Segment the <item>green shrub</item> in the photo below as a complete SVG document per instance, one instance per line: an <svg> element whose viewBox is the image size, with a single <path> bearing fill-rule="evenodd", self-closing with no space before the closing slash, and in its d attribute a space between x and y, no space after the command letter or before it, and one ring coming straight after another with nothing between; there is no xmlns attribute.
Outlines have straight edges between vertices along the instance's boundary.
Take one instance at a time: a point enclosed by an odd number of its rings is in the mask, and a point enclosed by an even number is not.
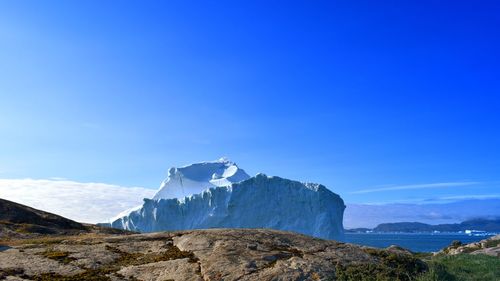
<svg viewBox="0 0 500 281"><path fill-rule="evenodd" d="M458 247L463 245L463 244L462 242L458 240L453 240L450 246L450 247L454 248L458 248Z"/></svg>

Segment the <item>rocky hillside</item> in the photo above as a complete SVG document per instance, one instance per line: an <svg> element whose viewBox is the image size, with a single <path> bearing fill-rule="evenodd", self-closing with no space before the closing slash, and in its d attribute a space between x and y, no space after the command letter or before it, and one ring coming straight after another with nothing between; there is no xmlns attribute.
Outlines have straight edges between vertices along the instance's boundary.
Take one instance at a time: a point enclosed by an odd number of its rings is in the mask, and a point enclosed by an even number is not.
<svg viewBox="0 0 500 281"><path fill-rule="evenodd" d="M405 250L395 247L383 250L318 239L294 233L271 230L253 229L213 229L128 235L89 235L69 236L65 238L47 238L33 241L25 240L13 242L0 249L0 279L13 280L168 280L355 280L411 280L426 269L426 265Z"/></svg>
<svg viewBox="0 0 500 281"><path fill-rule="evenodd" d="M48 235L73 235L81 233L101 232L106 233L125 233L124 231L99 227L98 226L82 224L51 213L46 212L3 199L0 199L0 240L11 239L33 238Z"/></svg>
<svg viewBox="0 0 500 281"><path fill-rule="evenodd" d="M84 225L57 215L52 214L9 201L0 199L0 238L11 237L21 238L33 234L68 234L87 230Z"/></svg>

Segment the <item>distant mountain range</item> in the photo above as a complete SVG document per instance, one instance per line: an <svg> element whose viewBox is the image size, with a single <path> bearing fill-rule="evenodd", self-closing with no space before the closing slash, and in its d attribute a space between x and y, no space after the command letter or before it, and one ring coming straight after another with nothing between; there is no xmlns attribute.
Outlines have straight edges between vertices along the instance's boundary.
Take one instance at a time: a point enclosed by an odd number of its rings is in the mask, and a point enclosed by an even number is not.
<svg viewBox="0 0 500 281"><path fill-rule="evenodd" d="M500 199L491 198L493 199L470 199L444 203L439 201L417 204L404 204L400 203L396 204L347 204L344 216L344 227L348 229L357 228L375 228L377 225L385 223L410 222L420 222L426 224L454 224L477 218L494 219L500 217Z"/></svg>
<svg viewBox="0 0 500 281"><path fill-rule="evenodd" d="M347 230L347 232L364 232L371 231L380 233L395 232L412 233L433 232L437 231L442 232L457 232L469 230L476 230L490 232L500 232L500 218L496 219L478 219L468 220L461 223L451 224L443 224L433 225L417 222L409 222L387 223L380 224L376 227L372 229L366 228L359 228Z"/></svg>

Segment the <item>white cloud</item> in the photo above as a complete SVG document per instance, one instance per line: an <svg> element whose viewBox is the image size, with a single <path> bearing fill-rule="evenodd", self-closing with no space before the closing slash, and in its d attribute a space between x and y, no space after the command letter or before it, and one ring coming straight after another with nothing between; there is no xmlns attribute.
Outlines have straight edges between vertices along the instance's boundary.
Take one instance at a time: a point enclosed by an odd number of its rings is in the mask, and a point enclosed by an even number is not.
<svg viewBox="0 0 500 281"><path fill-rule="evenodd" d="M440 197L436 199L438 200L459 200L478 199L496 199L500 198L500 194L479 194L477 195L460 195L454 196Z"/></svg>
<svg viewBox="0 0 500 281"><path fill-rule="evenodd" d="M480 182L446 182L444 183L439 183L417 184L409 185L389 186L376 188L360 190L352 192L350 194L360 194L377 192L392 191L399 190L422 189L444 188L451 187L468 186L480 184Z"/></svg>
<svg viewBox="0 0 500 281"><path fill-rule="evenodd" d="M100 183L84 183L67 180L41 179L0 179L0 198L20 203L38 209L53 213L81 222L93 223L102 222L107 222L111 218L123 211L142 204L142 198L151 198L156 190L139 187L126 187L115 185Z"/></svg>

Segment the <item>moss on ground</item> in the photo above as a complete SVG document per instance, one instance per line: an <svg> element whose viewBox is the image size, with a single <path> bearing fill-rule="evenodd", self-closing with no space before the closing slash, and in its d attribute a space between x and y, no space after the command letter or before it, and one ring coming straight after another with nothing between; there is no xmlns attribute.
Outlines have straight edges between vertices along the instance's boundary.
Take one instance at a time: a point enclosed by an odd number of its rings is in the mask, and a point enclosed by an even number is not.
<svg viewBox="0 0 500 281"><path fill-rule="evenodd" d="M194 263L198 261L192 252L182 251L177 247L173 246L169 246L164 252L150 253L145 254L139 253L131 253L125 252L115 247L110 246L106 246L106 250L119 254L120 256L112 265L119 266L132 266L145 264L178 259L188 258L190 262Z"/></svg>
<svg viewBox="0 0 500 281"><path fill-rule="evenodd" d="M411 281L415 279L415 277L427 270L427 265L419 259L410 254L397 253L385 250L369 248L363 250L368 254L375 258L377 262L373 263L363 263L344 265L339 262L336 266L336 280L345 281L356 281L360 280L367 281Z"/></svg>
<svg viewBox="0 0 500 281"><path fill-rule="evenodd" d="M46 273L32 277L31 280L40 281L111 281L111 278L106 275L112 272L107 273L103 271L99 270L87 270L85 272L70 276L65 276L59 275L55 273Z"/></svg>
<svg viewBox="0 0 500 281"><path fill-rule="evenodd" d="M58 251L51 249L47 249L46 251L41 253L41 255L47 258L52 259L64 264L68 264L77 259L68 256L72 253L70 253L65 251Z"/></svg>
<svg viewBox="0 0 500 281"><path fill-rule="evenodd" d="M26 247L29 247L29 245L49 245L58 244L65 240L64 238L56 237L40 237L42 238L26 239L14 241L11 241L10 245L26 245Z"/></svg>
<svg viewBox="0 0 500 281"><path fill-rule="evenodd" d="M17 276L24 277L24 270L20 268L0 268L0 280L4 280L5 279L9 276Z"/></svg>
<svg viewBox="0 0 500 281"><path fill-rule="evenodd" d="M500 239L496 240L490 240L486 241L485 245L484 243L484 248L490 248L500 246Z"/></svg>
<svg viewBox="0 0 500 281"><path fill-rule="evenodd" d="M303 258L304 253L298 249L286 246L278 246L280 247L275 247L270 250L276 251L280 251L278 253L267 257L268 264L267 262L267 264L263 266L263 268L267 268L274 267L276 264L278 260L284 260L289 259L293 257L298 257ZM263 259L266 260L266 258Z"/></svg>
<svg viewBox="0 0 500 281"><path fill-rule="evenodd" d="M178 248L174 246L168 246L163 252L149 253L133 253L127 252L115 247L107 245L106 250L119 255L112 263L104 265L96 269L83 269L86 271L70 276L65 276L54 273L45 273L34 276L26 276L23 272L14 270L4 271L0 270L0 281L7 276L21 276L25 279L37 281L111 281L111 275L122 277L117 272L124 267L141 265L145 264L171 260L187 258L189 262L196 263L198 260L192 252L182 251ZM53 259L65 264L69 263L75 259L69 257L70 252L58 251L51 249L39 254L51 259ZM128 278L128 280L134 281L136 278Z"/></svg>
<svg viewBox="0 0 500 281"><path fill-rule="evenodd" d="M134 266L163 261L178 259L188 258L190 262L197 263L197 258L190 252L182 251L174 246L170 246L164 252L141 254L143 253L131 253L123 251L116 247L106 246L106 249L111 252L118 254L119 256L113 263L102 266L97 269L89 269L82 273L70 276L63 276L52 273L43 274L39 276L34 277L33 280L38 281L82 281L86 280L95 281L107 281L111 280L110 275L117 275L117 272L122 268L128 266ZM134 280L134 278L129 278L129 280Z"/></svg>

